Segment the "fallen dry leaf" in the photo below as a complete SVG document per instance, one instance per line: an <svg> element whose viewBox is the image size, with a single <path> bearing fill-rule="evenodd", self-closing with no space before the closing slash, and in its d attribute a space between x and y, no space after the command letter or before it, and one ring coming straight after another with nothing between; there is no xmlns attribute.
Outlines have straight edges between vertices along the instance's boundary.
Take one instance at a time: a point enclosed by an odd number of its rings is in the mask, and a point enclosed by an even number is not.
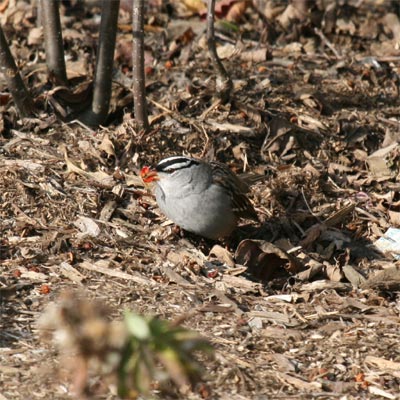
<svg viewBox="0 0 400 400"><path fill-rule="evenodd" d="M302 266L301 262L291 255L272 244L264 241L259 241L246 239L240 242L235 253L235 259L237 263L248 267L247 272L254 276L254 277L263 281L269 281L274 277L288 272L293 273L297 272Z"/></svg>

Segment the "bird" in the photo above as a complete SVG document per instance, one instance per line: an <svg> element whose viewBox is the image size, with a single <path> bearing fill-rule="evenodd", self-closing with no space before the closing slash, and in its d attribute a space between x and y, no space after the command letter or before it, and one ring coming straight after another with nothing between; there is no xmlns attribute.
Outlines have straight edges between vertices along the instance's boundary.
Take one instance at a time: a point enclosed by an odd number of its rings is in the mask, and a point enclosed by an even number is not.
<svg viewBox="0 0 400 400"><path fill-rule="evenodd" d="M177 225L185 230L206 238L215 240L229 236L237 226L238 220L242 218L258 220L257 214L246 194L249 190L249 186L224 164L214 161L210 162L185 156L172 156L161 160L153 169L145 165L141 170L140 175L145 184L155 183L155 194L157 203L162 212Z"/></svg>

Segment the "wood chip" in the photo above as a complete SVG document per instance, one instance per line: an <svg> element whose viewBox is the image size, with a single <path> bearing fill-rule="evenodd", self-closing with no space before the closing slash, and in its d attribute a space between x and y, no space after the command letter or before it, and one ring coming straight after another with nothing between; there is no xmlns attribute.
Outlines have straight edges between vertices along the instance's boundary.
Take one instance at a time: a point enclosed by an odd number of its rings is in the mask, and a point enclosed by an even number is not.
<svg viewBox="0 0 400 400"><path fill-rule="evenodd" d="M354 287L358 287L362 285L366 280L366 278L358 272L351 266L349 265L344 265L342 269L344 275L347 279Z"/></svg>
<svg viewBox="0 0 400 400"><path fill-rule="evenodd" d="M156 284L155 282L149 279L146 279L138 275L134 275L128 274L124 272L109 268L105 266L100 265L91 263L87 261L78 264L79 267L92 271L117 278L133 281L140 285L149 286L155 286Z"/></svg>
<svg viewBox="0 0 400 400"><path fill-rule="evenodd" d="M80 284L82 284L86 278L86 277L68 263L66 262L62 262L58 267L58 268L63 276L67 277L69 279L73 282Z"/></svg>
<svg viewBox="0 0 400 400"><path fill-rule="evenodd" d="M234 290L240 293L260 292L262 285L259 283L251 281L250 280L240 276L235 276L227 274L223 274L221 284L222 282L226 288L234 288Z"/></svg>
<svg viewBox="0 0 400 400"><path fill-rule="evenodd" d="M260 317L260 318L275 322L275 323L282 324L286 325L290 323L290 319L289 318L286 314L270 311L252 311L247 314L251 317Z"/></svg>
<svg viewBox="0 0 400 400"><path fill-rule="evenodd" d="M171 268L167 265L165 264L161 266L161 269L171 282L173 282L179 285L180 286L187 288L192 288L196 286L192 284L185 279Z"/></svg>
<svg viewBox="0 0 400 400"><path fill-rule="evenodd" d="M109 221L117 206L117 205L116 201L112 200L110 200L105 204L100 213L99 219L102 221Z"/></svg>
<svg viewBox="0 0 400 400"><path fill-rule="evenodd" d="M212 294L216 296L222 303L226 304L230 304L233 308L234 312L239 315L243 315L243 311L238 307L237 303L232 300L229 298L222 292L218 290L213 290Z"/></svg>
<svg viewBox="0 0 400 400"><path fill-rule="evenodd" d="M365 289L370 288L382 290L399 291L400 289L400 266L386 269L382 271L371 277L363 283L362 282L361 288Z"/></svg>
<svg viewBox="0 0 400 400"><path fill-rule="evenodd" d="M328 289L340 291L348 291L352 290L352 286L351 285L347 283L337 282L322 280L318 280L311 283L301 285L301 289L302 291L311 292L316 292L326 290Z"/></svg>
<svg viewBox="0 0 400 400"><path fill-rule="evenodd" d="M368 391L372 394L382 397L386 398L387 399L394 400L398 398L397 396L388 392L383 390L384 389L379 388L376 386L369 386L368 389Z"/></svg>
<svg viewBox="0 0 400 400"><path fill-rule="evenodd" d="M276 372L277 376L277 378L283 382L283 383L291 385L300 390L304 390L308 392L314 392L318 390L318 391L322 388L322 384L318 382L308 382L300 378L284 373L280 372Z"/></svg>
<svg viewBox="0 0 400 400"><path fill-rule="evenodd" d="M387 370L400 371L400 362L397 362L389 360L384 359L379 357L371 356L367 356L365 359L365 363L368 365L375 367L381 370Z"/></svg>

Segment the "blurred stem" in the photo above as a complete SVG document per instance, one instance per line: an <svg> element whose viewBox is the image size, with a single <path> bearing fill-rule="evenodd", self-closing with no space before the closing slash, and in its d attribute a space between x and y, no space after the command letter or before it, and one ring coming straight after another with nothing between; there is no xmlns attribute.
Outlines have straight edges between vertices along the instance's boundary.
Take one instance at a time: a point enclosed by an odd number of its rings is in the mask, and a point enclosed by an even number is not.
<svg viewBox="0 0 400 400"><path fill-rule="evenodd" d="M59 5L61 3L57 0L40 0L41 15L43 28L45 45L46 61L50 76L54 76L57 84L67 86L67 79L62 35L59 10Z"/></svg>
<svg viewBox="0 0 400 400"><path fill-rule="evenodd" d="M22 79L11 52L2 28L0 25L0 72L3 73L6 83L15 103L16 107L20 117L27 117L33 115L34 109L33 101Z"/></svg>
<svg viewBox="0 0 400 400"><path fill-rule="evenodd" d="M148 130L149 126L147 110L145 82L144 57L144 0L133 0L132 28L133 32L133 80L134 111L135 119L141 130Z"/></svg>
<svg viewBox="0 0 400 400"><path fill-rule="evenodd" d="M232 88L233 87L232 82L228 74L219 58L216 50L215 37L214 23L215 17L215 0L208 0L207 17L207 40L208 48L211 59L213 66L222 82L221 90L218 90L218 95L221 99L223 103L228 102Z"/></svg>
<svg viewBox="0 0 400 400"><path fill-rule="evenodd" d="M112 72L118 20L119 6L120 0L102 0L102 9L98 50L96 69L94 81L94 89L91 109L82 114L79 118L81 121L91 126L97 126L104 123L108 115L111 94L112 82Z"/></svg>

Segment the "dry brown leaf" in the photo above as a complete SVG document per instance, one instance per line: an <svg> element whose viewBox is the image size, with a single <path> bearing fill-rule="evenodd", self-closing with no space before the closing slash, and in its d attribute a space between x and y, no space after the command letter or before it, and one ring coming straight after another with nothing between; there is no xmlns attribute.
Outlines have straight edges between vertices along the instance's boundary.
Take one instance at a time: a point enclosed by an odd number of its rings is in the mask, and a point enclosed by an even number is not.
<svg viewBox="0 0 400 400"><path fill-rule="evenodd" d="M367 159L367 163L370 170L373 175L381 180L384 179L390 179L398 175L399 171L400 148L400 144L395 143L387 147L382 148L369 155Z"/></svg>
<svg viewBox="0 0 400 400"><path fill-rule="evenodd" d="M94 181L101 186L106 187L112 188L115 184L113 177L102 171L90 172L85 171L77 166L69 159L67 151L64 145L59 147L63 151L68 173L75 173L88 179Z"/></svg>
<svg viewBox="0 0 400 400"><path fill-rule="evenodd" d="M326 232L329 227L332 227L342 222L346 216L348 216L355 208L355 204L351 203L345 206L344 206L338 211L333 214L324 221L324 222L316 224L309 228L306 232L306 237L299 242L301 246L306 249L318 239L322 234ZM334 250L332 248L330 251Z"/></svg>
<svg viewBox="0 0 400 400"><path fill-rule="evenodd" d="M201 14L205 12L206 8L205 2L202 0L181 0L180 2L184 4L188 11L193 12L191 13Z"/></svg>
<svg viewBox="0 0 400 400"><path fill-rule="evenodd" d="M249 7L250 3L248 0L243 0L245 1L239 1L235 3L230 7L228 12L226 15L226 19L227 21L236 22L240 22L241 19L247 8Z"/></svg>
<svg viewBox="0 0 400 400"><path fill-rule="evenodd" d="M332 281L339 282L343 278L343 274L340 268L337 266L332 265L325 262L324 264L326 277Z"/></svg>
<svg viewBox="0 0 400 400"><path fill-rule="evenodd" d="M301 128L313 131L319 133L320 131L324 132L328 131L328 128L319 120L309 115L303 114L299 114L297 117L297 123Z"/></svg>
<svg viewBox="0 0 400 400"><path fill-rule="evenodd" d="M383 18L382 22L383 22L384 29L392 33L393 37L396 42L400 42L400 23L399 19L397 15L393 13L387 13Z"/></svg>
<svg viewBox="0 0 400 400"><path fill-rule="evenodd" d="M311 245L315 243L315 242L320 236L327 228L323 223L318 224L314 225L306 231L306 237L300 241L300 245L305 249L308 249Z"/></svg>
<svg viewBox="0 0 400 400"><path fill-rule="evenodd" d="M388 210L388 214L390 218L391 225L392 225L395 227L400 227L400 212L396 211Z"/></svg>
<svg viewBox="0 0 400 400"><path fill-rule="evenodd" d="M235 266L235 263L232 254L225 248L219 245L214 245L209 254L209 258L215 258L222 263L232 268L236 267Z"/></svg>
<svg viewBox="0 0 400 400"><path fill-rule="evenodd" d="M85 82L77 87L72 92L70 89L63 86L58 86L47 92L47 98L56 111L63 119L67 119L70 112L70 108L75 110L81 112L85 109L90 105L93 89L93 85L89 82Z"/></svg>
<svg viewBox="0 0 400 400"><path fill-rule="evenodd" d="M125 180L126 186L130 187L131 186L140 187L144 188L145 186L144 182L143 181L140 176L134 175L125 175Z"/></svg>
<svg viewBox="0 0 400 400"><path fill-rule="evenodd" d="M271 354L271 361L275 361L278 367L278 370L284 372L296 372L296 366L290 359L282 354L274 353L276 354ZM278 336L279 338L279 334L278 332Z"/></svg>
<svg viewBox="0 0 400 400"><path fill-rule="evenodd" d="M237 263L248 267L248 272L258 279L265 281L269 281L275 276L287 272L296 273L301 267L301 262L293 256L280 249L271 243L263 241L246 239L239 244L235 253L235 259Z"/></svg>
<svg viewBox="0 0 400 400"><path fill-rule="evenodd" d="M228 59L235 56L240 52L238 48L234 45L229 43L227 43L223 45L218 47L217 49L217 53L218 57L222 60Z"/></svg>
<svg viewBox="0 0 400 400"><path fill-rule="evenodd" d="M309 107L318 110L320 113L322 110L322 106L313 95L314 94L303 90L299 93L296 93L296 95L305 105Z"/></svg>
<svg viewBox="0 0 400 400"><path fill-rule="evenodd" d="M343 273L345 277L354 287L358 287L366 281L366 278L355 270L352 266L348 265L344 265L342 269Z"/></svg>
<svg viewBox="0 0 400 400"><path fill-rule="evenodd" d="M309 268L296 274L295 277L301 281L309 281L315 276L322 273L324 268L324 265L313 260L308 261Z"/></svg>
<svg viewBox="0 0 400 400"><path fill-rule="evenodd" d="M279 22L285 30L288 30L294 21L301 21L305 19L306 15L302 13L299 9L295 7L295 4L289 4L283 12L283 13L276 18L277 22Z"/></svg>
<svg viewBox="0 0 400 400"><path fill-rule="evenodd" d="M260 125L262 121L262 117L261 112L259 109L252 106L248 104L246 104L237 100L234 100L234 106L244 113L246 114L246 116L256 123L258 125Z"/></svg>
<svg viewBox="0 0 400 400"><path fill-rule="evenodd" d="M269 134L265 138L264 142L261 149L261 153L262 155L266 154L270 152L276 152L280 150L280 140L286 135L293 131L294 127L290 122L283 118L277 117L273 117L269 124Z"/></svg>
<svg viewBox="0 0 400 400"><path fill-rule="evenodd" d="M395 267L386 269L367 279L360 287L364 289L368 288L377 290L381 290L400 291L400 267L396 266Z"/></svg>
<svg viewBox="0 0 400 400"><path fill-rule="evenodd" d="M98 148L100 151L105 153L106 155L105 159L111 159L115 161L116 157L115 148L113 143L110 139L108 135L108 133L105 133L103 137L102 141Z"/></svg>
<svg viewBox="0 0 400 400"><path fill-rule="evenodd" d="M11 0L3 0L0 5L0 13L4 13L8 6L9 6L9 1Z"/></svg>
<svg viewBox="0 0 400 400"><path fill-rule="evenodd" d="M248 145L244 142L240 142L240 143L232 148L232 150L234 157L238 160L239 160L243 161L244 165L242 169L247 170L248 166L247 157L247 153Z"/></svg>
<svg viewBox="0 0 400 400"><path fill-rule="evenodd" d="M257 63L261 62L265 62L270 56L268 49L269 48L261 48L252 50L246 51L244 51L240 53L240 58L242 61L249 62Z"/></svg>
<svg viewBox="0 0 400 400"><path fill-rule="evenodd" d="M336 22L336 29L337 33L342 33L351 35L355 35L357 29L353 21L346 19L338 19Z"/></svg>
<svg viewBox="0 0 400 400"><path fill-rule="evenodd" d="M33 45L38 44L43 42L43 31L42 27L38 28L31 28L29 32L28 39L28 43L29 45Z"/></svg>

